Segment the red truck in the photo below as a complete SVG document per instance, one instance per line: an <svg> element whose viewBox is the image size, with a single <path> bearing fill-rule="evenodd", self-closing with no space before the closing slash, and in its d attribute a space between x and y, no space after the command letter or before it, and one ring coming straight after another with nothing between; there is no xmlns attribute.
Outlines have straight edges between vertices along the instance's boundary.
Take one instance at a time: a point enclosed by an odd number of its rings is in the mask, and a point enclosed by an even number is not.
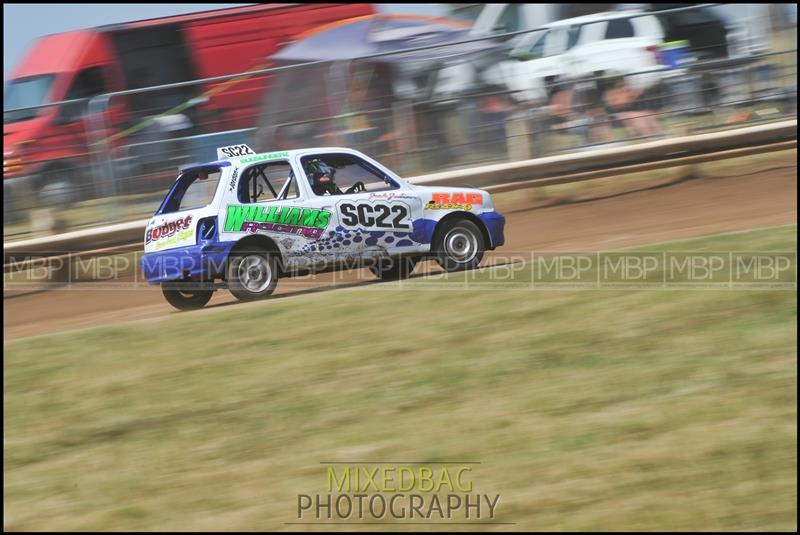
<svg viewBox="0 0 800 535"><path fill-rule="evenodd" d="M233 74L268 67L267 58L304 32L324 24L374 13L373 4L262 4L112 25L45 36L37 41L14 72L5 89L4 111L75 99L87 99L100 94ZM81 191L81 186L91 184L85 103L4 112L4 215L15 196L35 194L48 185L56 184L70 192ZM115 98L103 119L110 129L105 132L114 144L123 143L143 120L188 102L195 102L183 112L209 131L254 127L265 82L265 77L251 76L238 80L200 85L196 84L171 90ZM14 203L17 209L38 204L34 202Z"/></svg>

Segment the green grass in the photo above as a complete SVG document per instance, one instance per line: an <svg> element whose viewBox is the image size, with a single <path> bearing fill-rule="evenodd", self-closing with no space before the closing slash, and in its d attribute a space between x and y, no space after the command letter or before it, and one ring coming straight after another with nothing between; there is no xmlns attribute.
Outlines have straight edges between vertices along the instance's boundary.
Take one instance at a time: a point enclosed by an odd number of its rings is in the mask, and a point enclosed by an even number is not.
<svg viewBox="0 0 800 535"><path fill-rule="evenodd" d="M438 278L330 292L11 342L4 345L4 529L9 530L207 529L242 530L288 529L296 517L297 494L325 493L324 461L480 461L472 470L475 492L501 495L496 521L517 523L505 528L543 530L795 530L797 525L796 290L530 291L475 287L437 291ZM650 250L796 250L795 226L646 247Z"/></svg>

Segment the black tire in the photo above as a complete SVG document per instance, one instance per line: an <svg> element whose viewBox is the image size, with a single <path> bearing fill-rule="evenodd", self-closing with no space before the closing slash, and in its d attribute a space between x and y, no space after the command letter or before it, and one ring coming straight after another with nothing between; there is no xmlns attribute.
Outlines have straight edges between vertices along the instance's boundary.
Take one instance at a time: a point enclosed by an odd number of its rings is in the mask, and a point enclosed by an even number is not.
<svg viewBox="0 0 800 535"><path fill-rule="evenodd" d="M229 258L226 275L229 291L238 299L242 301L248 301L265 298L273 293L277 285L279 270L276 256L263 249L250 249L252 250L233 253Z"/></svg>
<svg viewBox="0 0 800 535"><path fill-rule="evenodd" d="M37 197L46 205L65 208L71 206L73 203L83 201L90 197L87 190L87 186L83 185L77 169L71 166L61 165L46 170L41 176L37 192Z"/></svg>
<svg viewBox="0 0 800 535"><path fill-rule="evenodd" d="M198 288L198 283L189 283L172 282L170 283L162 283L161 287L164 297L171 305L180 310L192 310L201 308L206 305L211 298L214 291L213 289Z"/></svg>
<svg viewBox="0 0 800 535"><path fill-rule="evenodd" d="M369 269L378 279L387 281L404 279L408 278L413 271L417 262L417 258L401 257L390 258L377 260L375 264L371 265Z"/></svg>
<svg viewBox="0 0 800 535"><path fill-rule="evenodd" d="M433 250L437 262L446 272L453 272L474 269L481 263L485 250L485 242L483 234L476 224L466 219L454 219L444 223L438 231Z"/></svg>

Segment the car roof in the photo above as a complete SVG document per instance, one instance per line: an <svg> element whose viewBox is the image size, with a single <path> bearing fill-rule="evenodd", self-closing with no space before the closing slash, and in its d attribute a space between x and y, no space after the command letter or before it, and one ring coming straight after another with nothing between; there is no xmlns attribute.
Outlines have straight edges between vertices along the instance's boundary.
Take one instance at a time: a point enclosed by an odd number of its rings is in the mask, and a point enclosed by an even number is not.
<svg viewBox="0 0 800 535"><path fill-rule="evenodd" d="M262 152L220 160L216 160L202 163L192 163L181 168L181 172L184 172L199 168L210 166L215 166L244 165L258 161L263 157L265 161L272 159L290 159L297 155L303 155L308 153L341 152L347 152L361 154L360 152L354 149L346 147L311 147L302 149L282 150ZM244 162L241 160L248 160Z"/></svg>
<svg viewBox="0 0 800 535"><path fill-rule="evenodd" d="M547 29L557 27L591 23L612 20L622 18L629 18L633 16L649 15L649 13L641 10L625 10L621 11L605 12L587 15L556 21L542 26L541 29Z"/></svg>

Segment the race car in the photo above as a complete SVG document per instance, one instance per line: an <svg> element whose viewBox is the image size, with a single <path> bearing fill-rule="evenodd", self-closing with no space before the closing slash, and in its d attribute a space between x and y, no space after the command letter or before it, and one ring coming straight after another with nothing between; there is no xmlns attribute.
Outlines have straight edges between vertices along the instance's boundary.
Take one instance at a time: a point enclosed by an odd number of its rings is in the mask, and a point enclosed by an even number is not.
<svg viewBox="0 0 800 535"><path fill-rule="evenodd" d="M239 300L263 299L274 292L279 277L367 266L377 278L388 280L407 277L419 260L434 258L446 272L476 268L486 252L504 244L504 217L494 209L490 194L480 189L448 187L427 187L410 184L373 159L353 149L331 147L302 149L255 154L246 144L218 148L218 161L183 168L155 215L146 226L141 269L148 283L159 284L168 303L181 310L204 307L216 289L227 288Z"/></svg>

